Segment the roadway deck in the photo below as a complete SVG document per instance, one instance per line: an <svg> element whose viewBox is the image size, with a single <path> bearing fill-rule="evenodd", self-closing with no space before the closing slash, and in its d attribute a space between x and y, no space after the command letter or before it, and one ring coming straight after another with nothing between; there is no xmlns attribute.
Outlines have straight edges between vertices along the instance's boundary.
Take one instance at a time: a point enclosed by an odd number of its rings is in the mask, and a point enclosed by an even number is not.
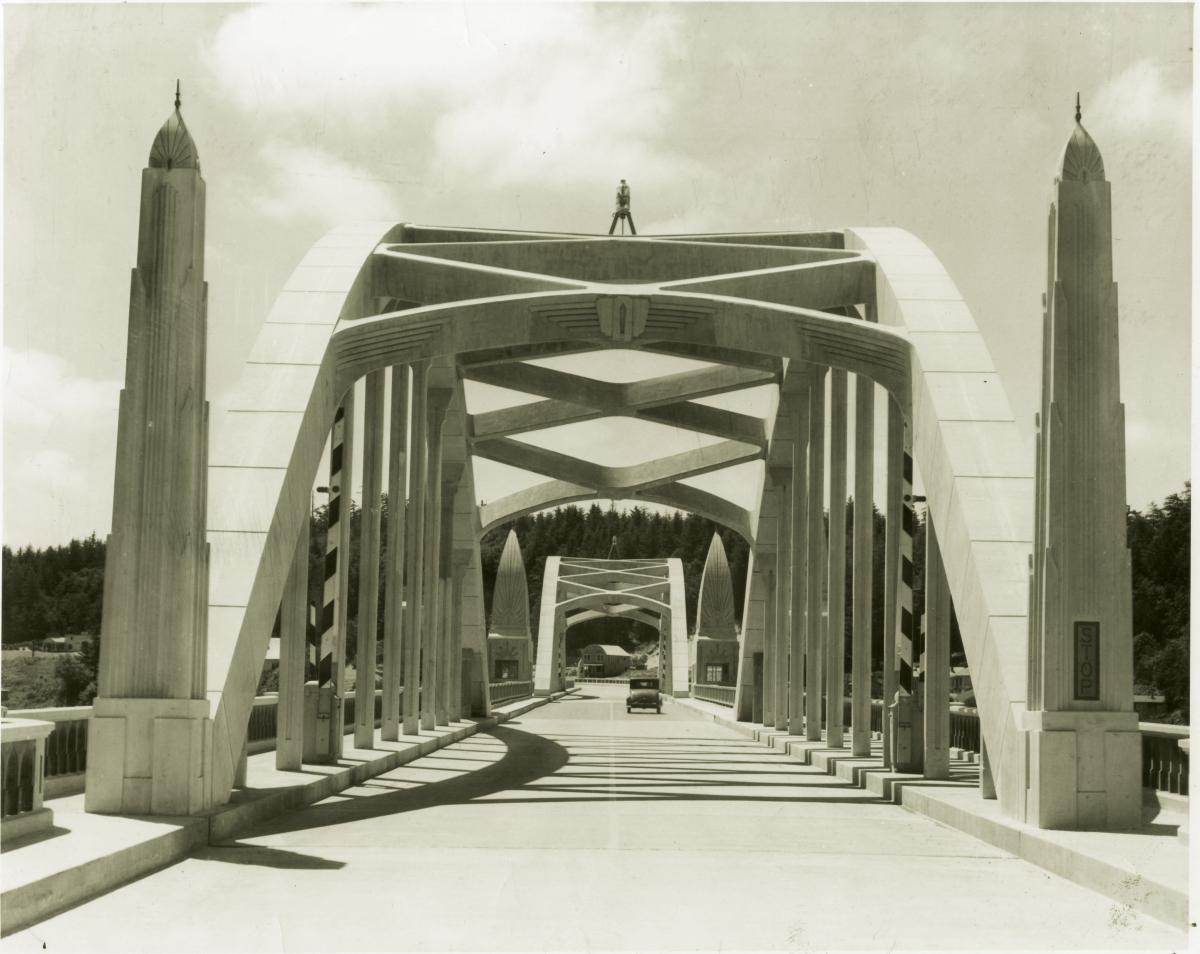
<svg viewBox="0 0 1200 954"><path fill-rule="evenodd" d="M626 714L622 687L592 686L310 805L257 823L244 833L6 939L5 951L651 950L960 949L1028 948L1178 950L1188 942L1185 934L980 841L750 739L683 705Z"/></svg>

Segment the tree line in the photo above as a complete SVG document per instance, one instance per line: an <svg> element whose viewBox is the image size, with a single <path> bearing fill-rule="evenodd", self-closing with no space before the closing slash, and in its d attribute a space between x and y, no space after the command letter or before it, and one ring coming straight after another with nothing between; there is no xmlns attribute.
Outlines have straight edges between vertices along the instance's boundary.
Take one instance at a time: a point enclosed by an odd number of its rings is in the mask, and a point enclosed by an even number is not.
<svg viewBox="0 0 1200 954"><path fill-rule="evenodd" d="M536 629L545 558L553 555L595 558L616 557L632 559L678 557L683 563L689 633L694 629L698 595L704 563L713 533L721 536L730 565L737 616L741 620L749 553L747 543L733 531L695 514L652 512L641 506L623 509L593 504L586 508L572 505L523 517L485 534L480 547L486 612L490 614L492 590L503 545L510 529L517 532L527 572L532 626ZM1132 592L1135 677L1138 691L1165 695L1168 721L1188 721L1190 593L1190 482L1182 491L1142 511L1128 510L1128 540L1132 556ZM94 536L59 547L3 549L2 639L5 646L73 633L99 634L103 586L105 543ZM631 648L657 636L650 628L631 620L597 619L572 628L572 642L614 642ZM309 557L309 595L313 635L322 604L327 517L323 506L311 515ZM882 662L885 520L874 511L872 650L874 669ZM350 661L356 656L361 509L350 506L349 592L347 650ZM95 653L89 653L80 660L65 661L59 704L76 704L94 690ZM919 513L914 534L914 615L922 616L924 592L924 524ZM854 625L851 592L853 508L847 503L846 627ZM382 541L386 551L388 503L385 495L382 501ZM952 652L962 653L956 624L952 630ZM384 586L381 563L379 619L381 627Z"/></svg>

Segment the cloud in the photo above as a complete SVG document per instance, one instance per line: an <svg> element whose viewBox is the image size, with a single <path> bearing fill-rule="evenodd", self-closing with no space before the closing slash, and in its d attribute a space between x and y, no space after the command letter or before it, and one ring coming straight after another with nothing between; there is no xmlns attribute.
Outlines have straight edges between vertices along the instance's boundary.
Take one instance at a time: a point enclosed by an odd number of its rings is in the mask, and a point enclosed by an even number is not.
<svg viewBox="0 0 1200 954"><path fill-rule="evenodd" d="M71 538L108 529L111 517L116 418L121 383L79 376L61 357L38 351L18 351L5 347L4 514L4 541L11 545L64 543ZM28 500L36 498L38 506L28 506Z"/></svg>
<svg viewBox="0 0 1200 954"><path fill-rule="evenodd" d="M266 168L266 179L249 191L251 204L258 213L278 221L315 220L325 226L363 219L386 219L397 214L399 199L392 187L384 180L375 177L366 169L352 164L317 147L282 141L276 141L260 148L258 156Z"/></svg>
<svg viewBox="0 0 1200 954"><path fill-rule="evenodd" d="M225 19L208 51L213 74L230 101L275 130L275 136L300 141L320 138L327 150L368 157L367 166L403 158L408 179L449 191L521 186L573 188L625 174L656 186L702 191L712 178L704 162L685 157L672 143L676 90L669 78L683 51L677 14L668 8L566 4L506 5L488 4L264 5L238 11Z"/></svg>
<svg viewBox="0 0 1200 954"><path fill-rule="evenodd" d="M1186 88L1169 89L1159 65L1145 58L1135 63L1104 85L1096 95L1093 102L1083 104L1085 120L1089 114L1104 117L1109 127L1120 133L1135 135L1167 132L1190 144L1192 132L1192 108L1190 91Z"/></svg>

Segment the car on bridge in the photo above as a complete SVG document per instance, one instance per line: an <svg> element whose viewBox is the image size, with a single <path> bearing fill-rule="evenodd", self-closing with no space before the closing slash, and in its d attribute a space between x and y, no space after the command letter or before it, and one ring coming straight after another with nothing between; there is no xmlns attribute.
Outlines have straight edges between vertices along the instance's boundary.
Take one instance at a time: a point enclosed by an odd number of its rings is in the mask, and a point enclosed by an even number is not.
<svg viewBox="0 0 1200 954"><path fill-rule="evenodd" d="M626 701L628 714L635 708L654 708L656 712L661 713L661 700L659 692L659 681L657 677L631 677L629 681L629 693Z"/></svg>

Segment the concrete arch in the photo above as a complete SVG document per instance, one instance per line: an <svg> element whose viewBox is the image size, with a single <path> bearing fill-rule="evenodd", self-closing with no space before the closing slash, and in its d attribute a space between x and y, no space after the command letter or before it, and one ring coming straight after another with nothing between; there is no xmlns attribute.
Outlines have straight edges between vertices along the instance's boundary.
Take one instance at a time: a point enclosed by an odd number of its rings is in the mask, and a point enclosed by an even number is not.
<svg viewBox="0 0 1200 954"><path fill-rule="evenodd" d="M661 618L646 611L635 607L608 607L610 611L602 612L595 610L586 610L573 614L565 619L565 624L568 629L574 625L596 619L619 617L636 620L652 627L658 627L661 623Z"/></svg>
<svg viewBox="0 0 1200 954"><path fill-rule="evenodd" d="M673 283L675 287L583 287L582 283L487 269L480 290L494 297L449 301L376 315L380 301L400 298L392 269L379 266L378 250L411 237L411 227L377 224L333 230L315 245L296 269L267 317L233 397L213 415L209 476L209 538L212 549L209 612L208 694L214 721L214 792L217 803L228 797L269 633L338 399L360 376L391 365L456 355L516 355L534 347L562 351L608 346L684 351L699 344L711 353L754 354L822 364L867 376L887 389L916 430L915 457L925 479L973 669L979 671L978 693L985 732L1006 803L1018 797L1023 751L1018 715L1024 707L1025 560L1030 550L1031 470L1011 463L1019 444L1005 395L969 311L934 255L916 238L900 230L856 229L844 233L854 254L824 263L809 261ZM751 539L754 524L749 514L720 507L696 489L678 484L636 491L646 499L702 513ZM561 482L482 516L488 526L555 503L596 497L596 489ZM637 335L621 337L605 324L605 309L621 298L645 321ZM786 302L805 296L824 305L864 304L879 323L837 316ZM812 279L847 300L813 299L815 285L799 274L818 276L824 267L828 276Z"/></svg>
<svg viewBox="0 0 1200 954"><path fill-rule="evenodd" d="M938 258L918 238L900 229L848 229L847 244L866 251L878 262L875 293L880 324L902 329L911 343L913 453L925 485L927 499L973 679L982 728L1001 801L1008 814L1023 818L1026 763L1022 714L1026 707L1028 567L1032 552L1033 460L1022 452L1023 445L1003 385L968 306Z"/></svg>
<svg viewBox="0 0 1200 954"><path fill-rule="evenodd" d="M752 513L718 496L681 483L674 482L624 495L622 499L644 500L697 514L736 532L749 542L752 538ZM481 509L480 522L484 533L527 514L554 507L587 500L606 499L603 492L565 481L546 482L487 503Z"/></svg>

